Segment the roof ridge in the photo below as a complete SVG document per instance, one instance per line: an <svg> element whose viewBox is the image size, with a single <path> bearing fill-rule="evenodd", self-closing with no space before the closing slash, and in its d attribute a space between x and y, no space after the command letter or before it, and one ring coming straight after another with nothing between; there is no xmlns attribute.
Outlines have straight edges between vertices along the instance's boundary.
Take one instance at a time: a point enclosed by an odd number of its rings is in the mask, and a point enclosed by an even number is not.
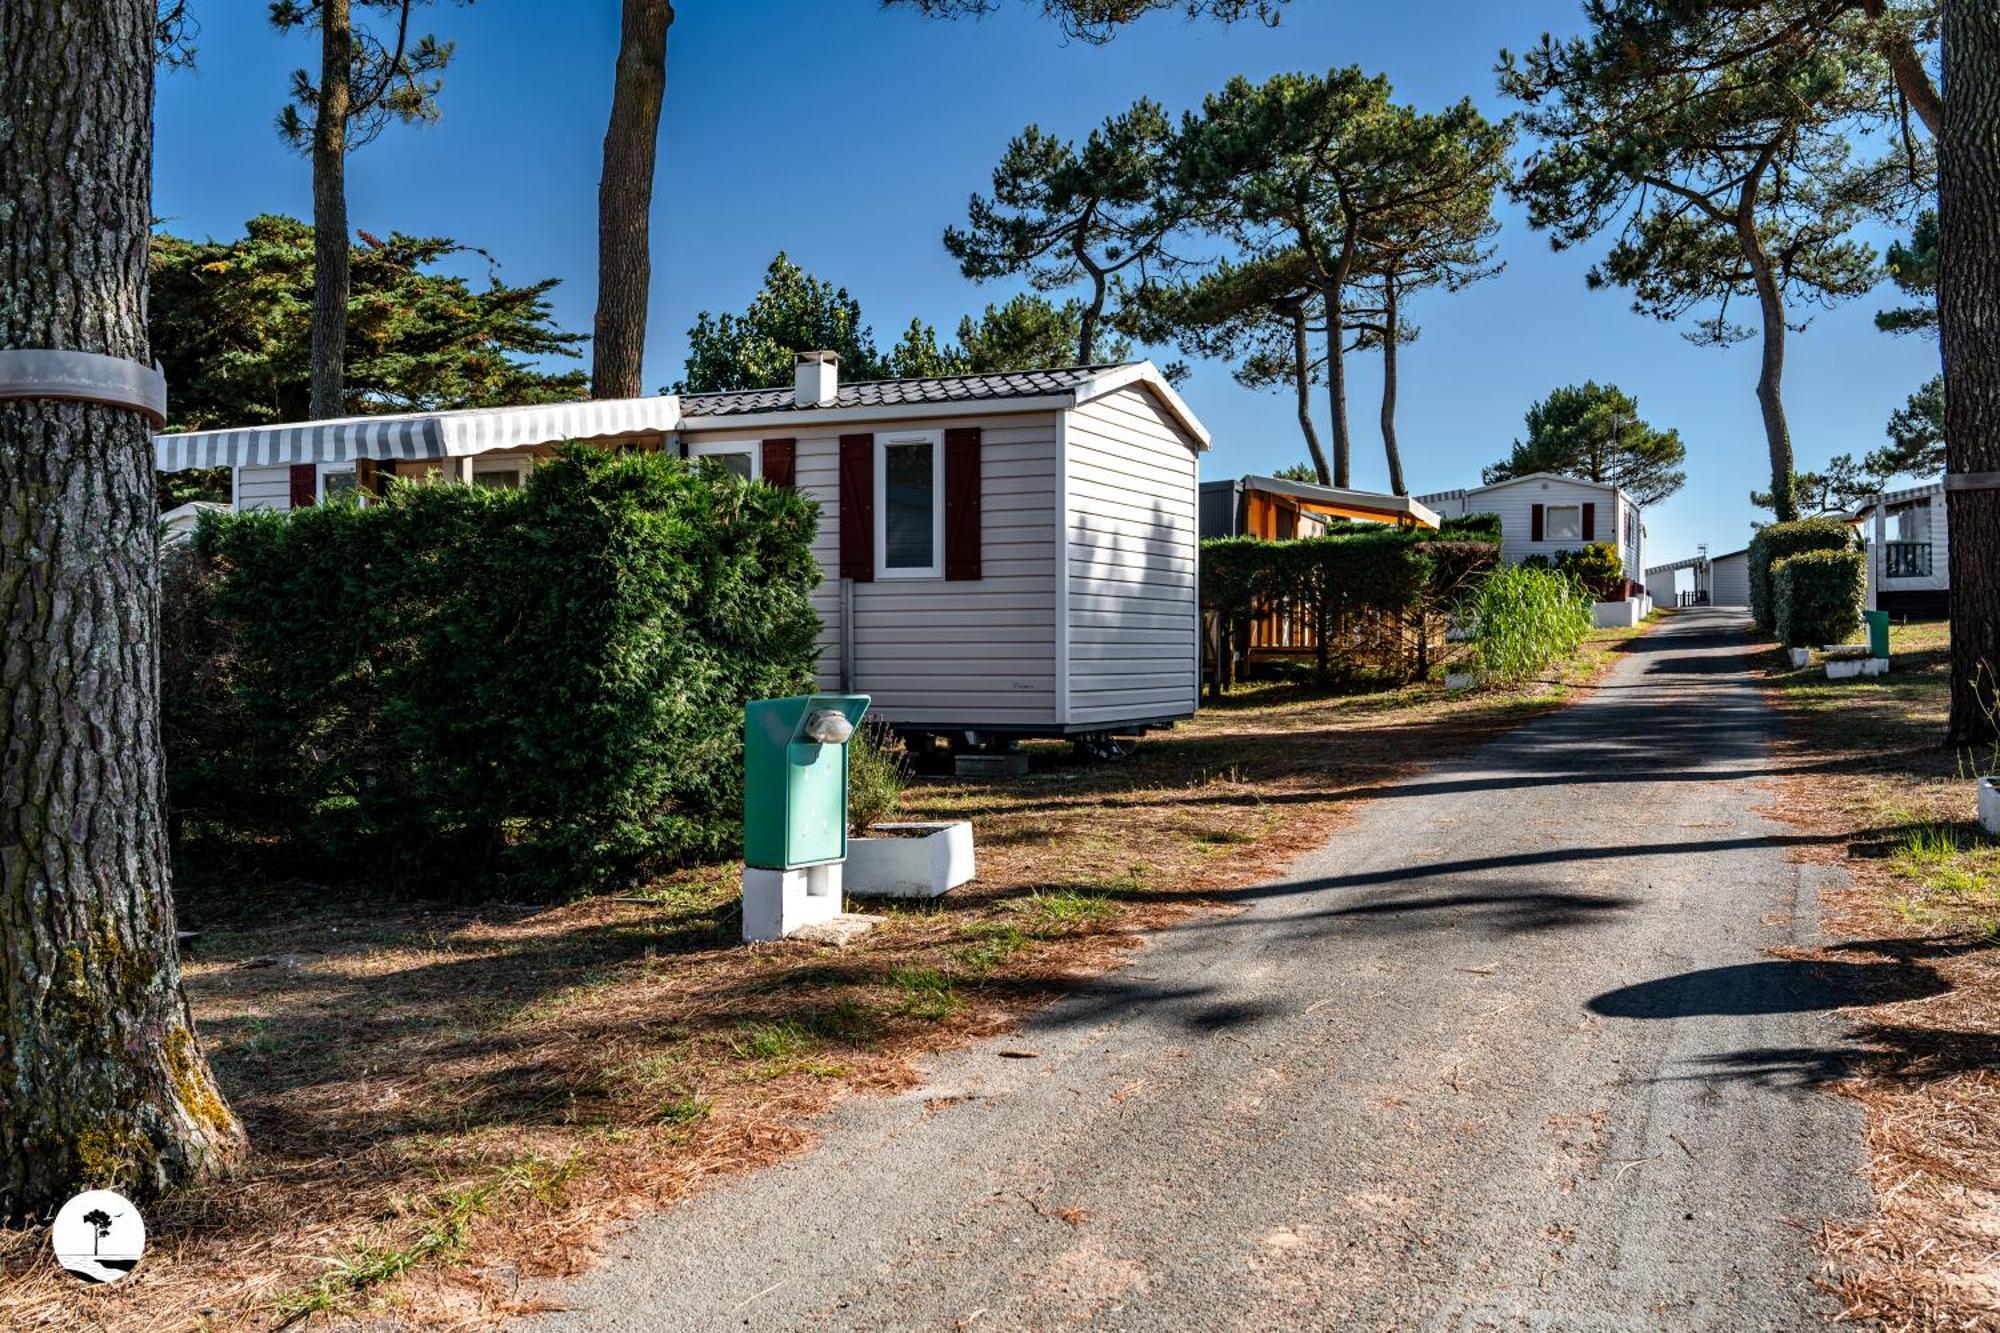
<svg viewBox="0 0 2000 1333"><path fill-rule="evenodd" d="M861 380L839 380L838 387L842 389L916 383L936 383L950 381L1036 375L1062 375L1118 369L1142 364L1141 360L1116 362L1098 362L1040 368L954 372L946 374L904 376ZM759 387L692 391L680 394L682 398L774 393L788 391L791 387L788 383Z"/></svg>

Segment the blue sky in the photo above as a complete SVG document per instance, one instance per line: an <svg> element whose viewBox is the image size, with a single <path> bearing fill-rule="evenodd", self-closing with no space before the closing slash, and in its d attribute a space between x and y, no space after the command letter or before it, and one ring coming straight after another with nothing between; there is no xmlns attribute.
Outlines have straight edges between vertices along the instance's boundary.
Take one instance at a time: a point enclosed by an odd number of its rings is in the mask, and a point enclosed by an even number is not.
<svg viewBox="0 0 2000 1333"><path fill-rule="evenodd" d="M1150 17L1103 47L1066 42L1028 0L980 22L937 23L860 0L685 0L673 28L654 222L648 385L671 383L685 356L685 331L699 310L741 309L779 249L855 294L885 347L914 314L949 332L960 316L1015 289L964 280L939 243L1010 138L1029 123L1074 136L1144 94L1179 112L1230 77L1354 64L1391 76L1398 98L1429 110L1468 94L1495 116L1509 111L1491 75L1497 50L1579 25L1579 0L1292 1L1281 26L1192 24L1173 14ZM1460 294L1425 296L1412 312L1423 336L1403 354L1399 434L1413 491L1476 484L1480 467L1506 453L1529 403L1559 384L1607 379L1636 394L1649 421L1679 428L1689 448L1687 488L1649 513L1649 562L1743 545L1754 514L1746 494L1769 479L1755 399L1756 343L1724 351L1690 345L1676 328L1633 314L1627 294L1584 289L1592 249L1558 255L1505 204L1498 277ZM493 252L510 282L560 277L555 313L564 327L588 333L593 303L596 185L618 23L616 0L481 0L433 6L422 22L458 44L435 127L390 129L349 161L350 218L355 228L445 234ZM281 145L271 126L293 68L317 64L311 39L273 34L254 0L198 0L200 65L162 77L158 99L155 211L179 234L228 237L260 211L310 216L309 164ZM1786 395L1800 466L1879 445L1886 416L1937 367L1932 345L1876 333L1870 313L1896 296L1887 288L1814 319L1790 344ZM1270 470L1305 456L1288 395L1243 390L1222 365L1201 363L1182 391L1216 437L1205 477ZM1383 486L1375 357L1350 358L1356 484Z"/></svg>

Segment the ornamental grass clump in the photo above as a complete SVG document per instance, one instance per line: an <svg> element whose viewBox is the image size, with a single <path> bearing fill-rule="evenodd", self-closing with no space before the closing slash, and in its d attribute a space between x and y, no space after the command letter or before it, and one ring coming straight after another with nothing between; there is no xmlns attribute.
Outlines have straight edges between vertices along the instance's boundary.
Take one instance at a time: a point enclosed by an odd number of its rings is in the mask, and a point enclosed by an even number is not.
<svg viewBox="0 0 2000 1333"><path fill-rule="evenodd" d="M1475 626L1474 643L1479 664L1489 677L1504 681L1521 680L1574 653L1592 629L1592 597L1575 579L1552 570L1512 565L1495 571L1477 586L1466 608Z"/></svg>

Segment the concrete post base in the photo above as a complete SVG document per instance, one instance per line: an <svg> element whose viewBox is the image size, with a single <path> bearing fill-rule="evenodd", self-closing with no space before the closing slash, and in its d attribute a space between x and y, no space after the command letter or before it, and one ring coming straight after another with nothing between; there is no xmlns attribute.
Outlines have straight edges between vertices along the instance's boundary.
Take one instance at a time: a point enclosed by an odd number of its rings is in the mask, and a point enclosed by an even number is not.
<svg viewBox="0 0 2000 1333"><path fill-rule="evenodd" d="M802 928L826 922L842 914L842 864L837 862L791 870L773 870L744 866L742 885L742 940L749 942L781 939Z"/></svg>

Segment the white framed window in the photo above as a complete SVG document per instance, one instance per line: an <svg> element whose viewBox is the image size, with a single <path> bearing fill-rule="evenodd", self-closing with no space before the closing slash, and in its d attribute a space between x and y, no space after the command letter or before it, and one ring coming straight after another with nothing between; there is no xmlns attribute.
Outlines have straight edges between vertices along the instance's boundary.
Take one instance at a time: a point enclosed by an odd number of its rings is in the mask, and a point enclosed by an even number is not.
<svg viewBox="0 0 2000 1333"><path fill-rule="evenodd" d="M875 552L878 578L941 577L943 570L944 518L943 436L937 430L878 434L875 444L874 491Z"/></svg>
<svg viewBox="0 0 2000 1333"><path fill-rule="evenodd" d="M358 472L352 463L319 465L317 473L317 497L320 503L354 500L359 497Z"/></svg>
<svg viewBox="0 0 2000 1333"><path fill-rule="evenodd" d="M521 457L486 459L475 456L472 469L472 485L497 489L520 489L525 483L528 459Z"/></svg>
<svg viewBox="0 0 2000 1333"><path fill-rule="evenodd" d="M1544 540L1552 542L1559 541L1577 541L1582 539L1582 506L1577 504L1546 505L1544 523Z"/></svg>
<svg viewBox="0 0 2000 1333"><path fill-rule="evenodd" d="M744 480L755 480L763 475L761 453L762 445L760 440L690 443L688 453L689 459L708 458L721 464L733 475Z"/></svg>

